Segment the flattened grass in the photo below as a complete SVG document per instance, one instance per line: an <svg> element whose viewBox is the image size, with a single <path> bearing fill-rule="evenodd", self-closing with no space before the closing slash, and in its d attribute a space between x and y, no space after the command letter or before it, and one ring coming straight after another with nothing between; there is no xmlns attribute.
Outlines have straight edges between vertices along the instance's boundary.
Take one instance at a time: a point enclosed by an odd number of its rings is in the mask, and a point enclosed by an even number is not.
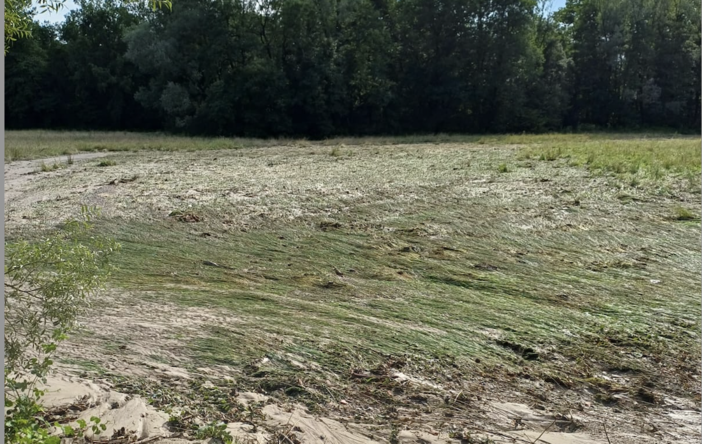
<svg viewBox="0 0 702 444"><path fill-rule="evenodd" d="M391 354L457 361L471 368L476 358L486 365L501 365L516 372L527 364L534 375L579 384L602 372L630 372L636 375L656 376L656 360L685 369L700 360L694 344L699 338L697 285L699 258L696 227L670 222L669 213L657 201L625 203L607 187L581 190L577 200L566 187L592 184L586 176L566 175L527 193L531 198L497 198L518 191L551 169L551 161L541 161L539 170L521 169L517 178L499 175L488 157L472 165L472 177L504 177L505 184L494 185L494 191L473 196L464 193L465 180L445 176L467 161L458 157L453 163L439 164L433 153L420 160L436 167L415 186L406 178L399 179L395 195L418 194L408 213L397 210L407 203L353 204L353 210L330 217L310 216L289 222L280 220L242 231L220 230L228 210L220 209L222 217L209 212L204 223L188 224L175 221L140 223L113 220L102 227L122 243L123 252L113 284L146 292L152 299L195 307L216 307L235 314L239 320L225 329L217 328L190 344L194 360L241 367L266 355L281 373L295 372L290 356L314 369L306 373L322 382L325 373L343 374L350 366L373 367ZM659 387L675 391L691 382L682 374L661 378ZM296 180L292 166L280 192ZM367 188L386 186L384 178L379 178ZM372 158L375 163L401 161ZM314 180L334 180L321 174ZM373 156L369 150L354 157ZM552 198L544 197L543 191L554 193ZM207 266L205 260L225 267ZM363 222L372 213L374 222ZM570 223L556 221L567 217Z"/></svg>
<svg viewBox="0 0 702 444"><path fill-rule="evenodd" d="M144 180L118 186L120 212L151 215L143 220L116 217L101 222L100 232L114 236L123 246L111 284L153 300L182 306L185 317L190 307L209 307L227 312L235 319L227 326L212 326L187 342L193 362L242 368L265 357L271 362L255 379L270 389L298 391L296 377L303 373L308 387L328 387L333 392L346 383L350 368L372 369L391 356L411 356L433 362L438 383L449 365L468 373L500 368L572 387L585 387L607 372L653 379L656 390L687 397L697 383L690 378L700 361L699 346L699 222L687 216L699 213L699 203L691 199L693 190L678 186L699 169L699 139L588 135L486 136L473 139L474 144L362 147L364 141L355 141L354 156L345 155L348 149L302 149L240 150L235 154L217 153L215 160L174 153L167 159L125 156L116 167L132 171L151 158ZM203 216L181 219L164 216L175 209ZM82 184L88 178L78 171L64 180ZM184 147L179 140L168 146L176 151ZM662 182L671 190L659 194ZM682 201L687 213L676 212Z"/></svg>

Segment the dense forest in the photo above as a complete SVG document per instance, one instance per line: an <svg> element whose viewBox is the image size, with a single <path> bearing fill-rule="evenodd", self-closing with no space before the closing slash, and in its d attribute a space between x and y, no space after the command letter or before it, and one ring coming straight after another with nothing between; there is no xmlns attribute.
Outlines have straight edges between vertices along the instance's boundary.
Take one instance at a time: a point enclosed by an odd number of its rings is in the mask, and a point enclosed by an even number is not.
<svg viewBox="0 0 702 444"><path fill-rule="evenodd" d="M161 130L199 135L284 136L321 137L346 134L466 133L577 130L592 128L673 128L679 130L700 130L700 5L698 0L569 0L564 8L554 11L533 0L174 0L172 9L155 10L114 0L78 0L79 8L69 13L64 23L56 25L33 23L32 36L15 42L6 56L6 128L34 128L125 130Z"/></svg>

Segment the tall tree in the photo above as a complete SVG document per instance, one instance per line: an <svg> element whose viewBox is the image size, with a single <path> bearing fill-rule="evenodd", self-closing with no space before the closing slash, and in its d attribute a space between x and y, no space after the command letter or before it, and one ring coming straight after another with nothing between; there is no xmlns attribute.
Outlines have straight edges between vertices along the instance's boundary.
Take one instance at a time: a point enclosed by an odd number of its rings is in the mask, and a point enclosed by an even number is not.
<svg viewBox="0 0 702 444"><path fill-rule="evenodd" d="M34 37L17 41L8 59L7 85L8 126L113 129L160 129L201 135L289 136L324 137L336 134L386 134L434 132L490 132L559 130L569 127L667 127L698 129L700 114L700 6L693 0L569 0L564 8L551 15L544 7L545 0L330 0L181 0L170 10L126 5L118 0L84 0L59 28L32 24Z"/></svg>

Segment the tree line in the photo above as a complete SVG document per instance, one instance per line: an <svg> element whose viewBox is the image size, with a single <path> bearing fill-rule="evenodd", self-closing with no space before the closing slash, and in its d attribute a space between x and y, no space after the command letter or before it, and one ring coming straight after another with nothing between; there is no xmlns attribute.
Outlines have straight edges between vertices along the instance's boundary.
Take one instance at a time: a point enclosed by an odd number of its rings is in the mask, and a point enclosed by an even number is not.
<svg viewBox="0 0 702 444"><path fill-rule="evenodd" d="M6 128L100 129L105 130L161 130L195 135L284 136L324 137L334 135L437 133L529 132L597 128L672 128L680 130L700 130L700 3L696 0L570 0L556 12L533 0L177 0L170 11L112 0L78 0L78 7L59 25L31 23L31 37L13 41L5 60Z"/></svg>

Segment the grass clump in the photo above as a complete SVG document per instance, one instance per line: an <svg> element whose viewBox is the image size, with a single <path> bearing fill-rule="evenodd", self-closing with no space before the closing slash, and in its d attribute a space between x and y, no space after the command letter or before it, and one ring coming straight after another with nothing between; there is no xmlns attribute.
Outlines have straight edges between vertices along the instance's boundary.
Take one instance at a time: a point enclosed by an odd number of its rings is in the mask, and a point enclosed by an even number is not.
<svg viewBox="0 0 702 444"><path fill-rule="evenodd" d="M55 171L61 168L61 167L60 163L48 164L42 161L39 167L39 171L42 172L50 172Z"/></svg>
<svg viewBox="0 0 702 444"><path fill-rule="evenodd" d="M100 161L97 166L100 167L106 167L113 166L117 165L117 162L111 159L106 159L101 161Z"/></svg>
<svg viewBox="0 0 702 444"><path fill-rule="evenodd" d="M508 173L509 171L509 170L508 166L504 163L503 163L498 166L498 171L501 173Z"/></svg>
<svg viewBox="0 0 702 444"><path fill-rule="evenodd" d="M679 206L674 209L674 219L680 221L693 221L701 219L695 214L686 208Z"/></svg>
<svg viewBox="0 0 702 444"><path fill-rule="evenodd" d="M6 147L5 152L5 161L7 162L11 162L16 160L20 160L24 157L22 151L19 147L15 147L11 146L10 147Z"/></svg>

